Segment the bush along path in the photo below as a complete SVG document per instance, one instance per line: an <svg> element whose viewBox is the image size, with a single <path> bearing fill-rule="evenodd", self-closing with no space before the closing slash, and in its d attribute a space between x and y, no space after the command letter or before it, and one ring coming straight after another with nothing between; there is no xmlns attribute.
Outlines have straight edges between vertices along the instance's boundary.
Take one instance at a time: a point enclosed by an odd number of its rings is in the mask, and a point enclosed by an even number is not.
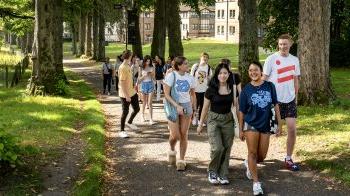
<svg viewBox="0 0 350 196"><path fill-rule="evenodd" d="M243 161L247 154L246 144L236 139L232 148L229 172L230 185L221 186L211 186L207 179L207 168L210 158L210 149L206 136L198 136L192 126L189 132L189 141L187 153L188 168L183 172L179 172L167 163L167 152L169 148L168 139L169 135L162 105L160 102L154 104L154 118L157 123L151 126L147 124L140 124L140 114L135 118L135 122L140 128L138 132L130 132L130 138L126 139L118 137L120 118L122 112L120 101L115 92L110 96L99 95L98 98L102 105L106 120L106 142L105 146L106 160L102 189L104 195L252 195L252 182L246 179ZM301 163L302 170L298 172L291 172L283 168L284 148L275 140L285 140L286 136L280 138L271 137L269 152L265 162L259 166L259 175L267 195L350 195L349 188L330 179L315 171L311 170L308 166ZM100 94L102 86L100 70L96 67L77 63L66 63L67 67L78 74Z"/></svg>

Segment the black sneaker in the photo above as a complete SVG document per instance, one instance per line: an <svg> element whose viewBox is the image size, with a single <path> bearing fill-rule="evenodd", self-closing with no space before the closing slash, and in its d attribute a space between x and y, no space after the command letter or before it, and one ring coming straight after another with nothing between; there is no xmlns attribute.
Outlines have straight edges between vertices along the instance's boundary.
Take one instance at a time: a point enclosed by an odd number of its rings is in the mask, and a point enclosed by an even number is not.
<svg viewBox="0 0 350 196"><path fill-rule="evenodd" d="M213 171L209 171L208 174L208 179L211 184L219 184L218 177L218 175Z"/></svg>
<svg viewBox="0 0 350 196"><path fill-rule="evenodd" d="M217 179L221 185L226 185L230 183L227 177L223 176L225 177L218 177Z"/></svg>

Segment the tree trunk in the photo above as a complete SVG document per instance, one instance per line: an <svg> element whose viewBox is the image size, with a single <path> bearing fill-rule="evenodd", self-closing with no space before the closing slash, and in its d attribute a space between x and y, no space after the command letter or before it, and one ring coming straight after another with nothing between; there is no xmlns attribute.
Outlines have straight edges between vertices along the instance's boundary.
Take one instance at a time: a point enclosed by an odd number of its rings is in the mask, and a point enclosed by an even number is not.
<svg viewBox="0 0 350 196"><path fill-rule="evenodd" d="M97 60L99 61L103 61L105 58L105 21L103 13L99 14L99 21L98 38L99 36L98 43L98 56Z"/></svg>
<svg viewBox="0 0 350 196"><path fill-rule="evenodd" d="M166 0L157 0L155 5L154 20L154 24L153 37L151 47L151 55L153 58L157 55L164 57L165 53L165 49L166 31L166 20L166 4L170 2L166 2Z"/></svg>
<svg viewBox="0 0 350 196"><path fill-rule="evenodd" d="M167 18L170 20L171 18L171 24L170 21L167 24L168 30L169 53L169 56L183 56L184 51L181 39L181 29L180 24L181 26L181 21L179 12L180 0L175 0L170 3L168 0L166 3L166 12Z"/></svg>
<svg viewBox="0 0 350 196"><path fill-rule="evenodd" d="M77 31L76 27L75 22L71 21L70 23L72 39L72 55L77 55L77 34L76 30Z"/></svg>
<svg viewBox="0 0 350 196"><path fill-rule="evenodd" d="M67 83L68 81L65 75L63 65L63 36L62 38L63 32L63 1L57 0L55 0L54 14L52 18L53 20L53 37L54 43L53 41L53 46L54 64L56 69L56 73L60 79L66 82Z"/></svg>
<svg viewBox="0 0 350 196"><path fill-rule="evenodd" d="M21 53L24 54L25 54L26 50L25 51L26 46L25 48L26 44L26 39L27 35L26 34L28 33L24 34L24 35L20 37L20 43Z"/></svg>
<svg viewBox="0 0 350 196"><path fill-rule="evenodd" d="M10 45L15 45L16 43L16 35L13 33L11 33L10 36Z"/></svg>
<svg viewBox="0 0 350 196"><path fill-rule="evenodd" d="M143 54L142 49L142 45L141 40L139 22L140 24L139 17L139 13L141 12L140 7L136 7L135 5L135 9L137 9L137 15L135 23L136 38L136 42L132 47L133 53L137 55L137 56L142 58Z"/></svg>
<svg viewBox="0 0 350 196"><path fill-rule="evenodd" d="M99 38L98 37L98 23L99 19L97 5L96 0L94 2L93 18L92 22L93 22L92 28L93 26L92 32L92 36L93 42L92 47L93 59L96 60L97 60L98 56L98 42Z"/></svg>
<svg viewBox="0 0 350 196"><path fill-rule="evenodd" d="M92 24L92 15L89 13L88 15L87 13L86 20L87 18L86 23L86 32L85 49L85 55L87 56L91 56L92 43L91 32L92 28L91 30Z"/></svg>
<svg viewBox="0 0 350 196"><path fill-rule="evenodd" d="M248 74L248 70L249 64L253 61L259 61L258 50L258 43L257 30L258 28L256 20L257 16L257 9L256 0L238 0L239 10L239 50L239 71L242 78L242 82L243 86L250 81Z"/></svg>
<svg viewBox="0 0 350 196"><path fill-rule="evenodd" d="M322 0L305 0L300 1L299 28L299 38L298 51L302 73L300 84L299 99L299 103L306 105L330 103L328 102L335 98L334 92L332 91L330 78L329 65L329 55L330 33L331 2Z"/></svg>
<svg viewBox="0 0 350 196"><path fill-rule="evenodd" d="M53 30L58 27L54 26L53 17L57 17L54 15L54 11L57 7L55 0L35 0L35 25L34 40L32 57L33 63L33 68L32 75L27 91L29 95L34 95L57 94L57 85L59 81L59 78L56 71L54 54L54 48L55 46L53 36Z"/></svg>
<svg viewBox="0 0 350 196"><path fill-rule="evenodd" d="M85 45L86 29L86 15L85 13L81 13L79 25L79 45L78 54L79 56L85 53Z"/></svg>
<svg viewBox="0 0 350 196"><path fill-rule="evenodd" d="M26 44L25 48L26 46L25 53L27 54L32 52L33 39L34 35L32 30L28 32L26 36Z"/></svg>

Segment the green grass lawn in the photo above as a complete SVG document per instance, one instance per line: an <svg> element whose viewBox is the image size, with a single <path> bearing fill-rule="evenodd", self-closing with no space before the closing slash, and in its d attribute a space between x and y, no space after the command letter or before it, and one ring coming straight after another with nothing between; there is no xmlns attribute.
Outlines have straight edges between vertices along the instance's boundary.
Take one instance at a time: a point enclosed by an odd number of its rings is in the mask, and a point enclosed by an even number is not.
<svg viewBox="0 0 350 196"><path fill-rule="evenodd" d="M191 65L199 61L200 55L203 52L207 52L210 57L209 62L212 66L217 65L219 61L223 58L228 58L231 60L234 67L237 67L238 63L238 44L226 43L218 41L193 39L195 40L184 40L182 41L184 49L184 56L187 57ZM115 43L110 43L106 48L106 56L110 57L111 59L115 60L116 56L122 53L125 48L125 44ZM70 47L71 49L71 43L67 42L64 45L64 55L68 57L71 56ZM150 54L151 50L151 44L143 45L143 55ZM260 60L264 60L268 55L263 52L262 51L260 55ZM168 58L168 44L167 42L166 47L165 57ZM131 49L131 45L129 45L127 49Z"/></svg>
<svg viewBox="0 0 350 196"><path fill-rule="evenodd" d="M350 69L340 68L335 69L331 69L332 81L335 92L337 94L338 98L337 104L326 106L310 106L312 107L299 106L298 117L298 134L296 146L296 153L303 161L312 167L317 169L326 174L334 177L350 185L350 100L350 78L349 80ZM282 146L284 146L285 139L283 139Z"/></svg>
<svg viewBox="0 0 350 196"><path fill-rule="evenodd" d="M54 158L62 156L63 152L60 149L73 135L77 131L73 128L79 123L83 123L81 136L87 145L84 151L85 165L83 169L83 174L78 178L81 183L77 183L74 190L77 195L91 195L99 194L104 158L104 117L99 103L90 88L81 80L71 72L66 72L70 83L67 97L53 97L49 96L45 97L38 96L34 97L25 96L24 93L27 79L22 80L21 84L13 88L8 89L0 88L0 127L7 132L17 136L20 144L24 149L23 157L24 165L18 167L13 173L9 173L5 176L0 177L1 185L6 191L6 195L20 195L33 194L42 191L42 180L40 176L40 168L47 164L50 164ZM25 79L31 74L27 72ZM81 108L80 98L84 107Z"/></svg>

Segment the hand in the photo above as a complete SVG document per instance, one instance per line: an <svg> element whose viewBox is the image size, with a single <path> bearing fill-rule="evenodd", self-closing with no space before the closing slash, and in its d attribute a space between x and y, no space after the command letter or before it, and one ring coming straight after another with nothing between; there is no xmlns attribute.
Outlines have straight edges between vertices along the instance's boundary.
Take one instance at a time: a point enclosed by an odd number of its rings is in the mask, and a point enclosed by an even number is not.
<svg viewBox="0 0 350 196"><path fill-rule="evenodd" d="M179 115L183 115L184 114L184 110L183 112L184 108L183 107L178 105L179 106L176 106L177 111Z"/></svg>
<svg viewBox="0 0 350 196"><path fill-rule="evenodd" d="M197 130L197 134L200 135L201 135L203 128L204 127L200 124L199 126L198 124Z"/></svg>
<svg viewBox="0 0 350 196"><path fill-rule="evenodd" d="M126 97L126 101L129 102L131 102L131 98L130 97Z"/></svg>
<svg viewBox="0 0 350 196"><path fill-rule="evenodd" d="M239 133L239 137L242 142L243 140L244 142L245 138L244 134L242 130L240 130Z"/></svg>

